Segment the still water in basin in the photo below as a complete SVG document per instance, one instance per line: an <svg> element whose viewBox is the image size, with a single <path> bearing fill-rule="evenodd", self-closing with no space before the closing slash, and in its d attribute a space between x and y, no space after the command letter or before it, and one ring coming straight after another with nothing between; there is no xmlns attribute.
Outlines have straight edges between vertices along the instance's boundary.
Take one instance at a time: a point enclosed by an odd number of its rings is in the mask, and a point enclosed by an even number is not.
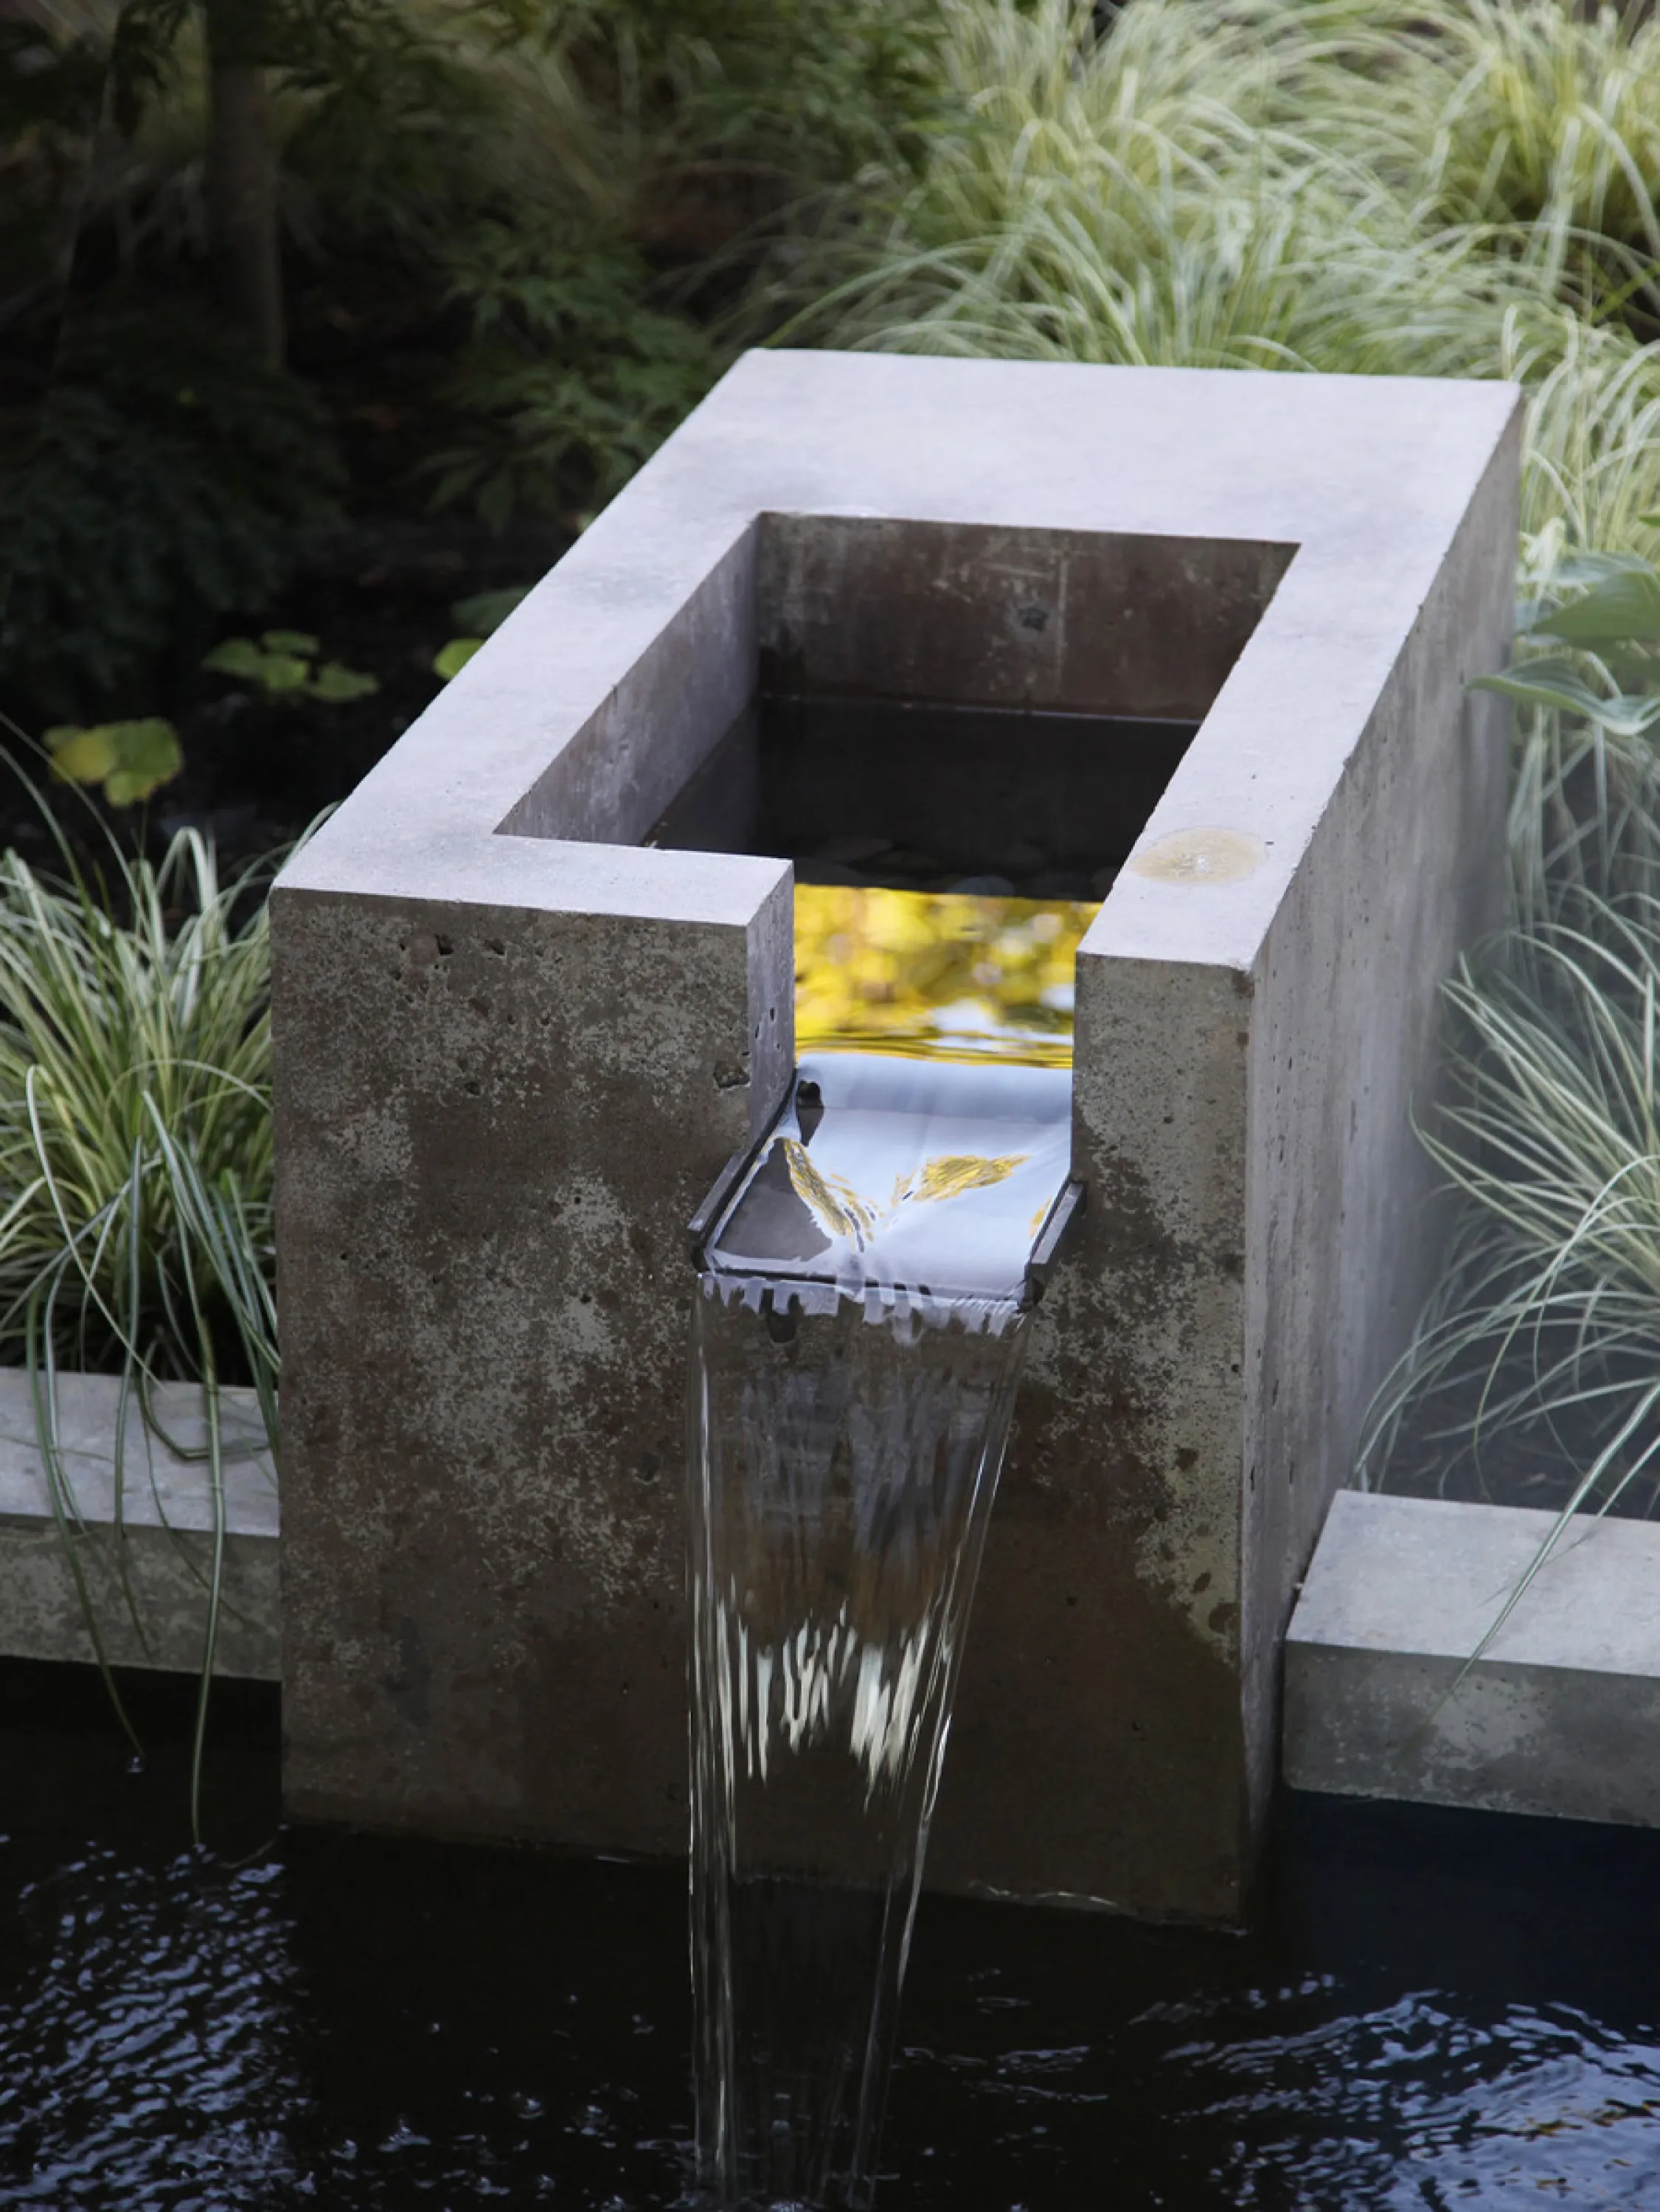
<svg viewBox="0 0 1660 2212"><path fill-rule="evenodd" d="M0 2205L119 2212L224 2212L323 2205L339 2212L548 2203L594 2212L654 2212L672 2203L687 2174L692 2123L683 1869L629 1868L279 1827L274 1695L225 1696L207 1806L210 1850L186 1849L182 1743L189 1698L139 1699L153 1760L136 1775L91 1684L68 1703L48 1670L9 1668L0 1680ZM1420 2208L1660 2205L1660 1837L1304 1798L1292 1801L1255 1932L1241 1938L926 1896L921 1911L883 2146L880 2205L897 2212L1079 2212L1096 2206L1419 2212Z"/></svg>

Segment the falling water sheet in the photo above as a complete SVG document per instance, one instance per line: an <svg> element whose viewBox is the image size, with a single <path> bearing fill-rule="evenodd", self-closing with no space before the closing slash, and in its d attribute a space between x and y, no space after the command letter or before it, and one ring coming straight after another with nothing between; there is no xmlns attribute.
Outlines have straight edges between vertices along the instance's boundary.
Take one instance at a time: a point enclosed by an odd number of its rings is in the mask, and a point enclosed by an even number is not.
<svg viewBox="0 0 1660 2212"><path fill-rule="evenodd" d="M1071 1087L1066 1070L951 1065L832 1052L803 1061L790 1104L716 1217L695 1301L689 1461L689 1589L693 1635L693 1930L701 2172L714 2203L856 2206L869 2203L897 2010L972 1595L1024 1349L1031 1249L1067 1182Z"/></svg>
<svg viewBox="0 0 1660 2212"><path fill-rule="evenodd" d="M700 2171L717 2204L861 2207L869 2203L898 2001L973 1588L1003 1449L1027 1318L1014 1300L982 1301L970 1325L842 1297L828 1311L796 1312L797 1289L705 1274L694 1312L688 1546L693 1699L693 1955Z"/></svg>

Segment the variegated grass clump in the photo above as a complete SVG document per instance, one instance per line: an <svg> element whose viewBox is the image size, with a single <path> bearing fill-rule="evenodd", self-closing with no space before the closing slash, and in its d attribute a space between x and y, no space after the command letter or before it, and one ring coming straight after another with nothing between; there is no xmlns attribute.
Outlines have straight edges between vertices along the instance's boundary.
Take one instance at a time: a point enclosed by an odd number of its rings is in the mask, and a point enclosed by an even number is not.
<svg viewBox="0 0 1660 2212"><path fill-rule="evenodd" d="M1422 1139L1463 1203L1441 1282L1408 1352L1374 1405L1359 1466L1363 1486L1386 1482L1389 1456L1408 1411L1432 1429L1437 1399L1454 1410L1439 1431L1448 1481L1482 1480L1482 1459L1507 1436L1542 1442L1575 1468L1560 1512L1611 1507L1660 1460L1660 1100L1657 1100L1657 1005L1660 1000L1660 902L1645 895L1614 902L1586 889L1561 900L1558 915L1508 938L1497 961L1462 968L1445 989L1455 1026L1449 1098Z"/></svg>
<svg viewBox="0 0 1660 2212"><path fill-rule="evenodd" d="M1444 1480L1481 1480L1484 1455L1509 1435L1542 1443L1573 1468L1557 1528L1574 1511L1638 1501L1660 1466L1660 572L1636 557L1564 554L1560 530L1528 546L1521 655L1490 687L1511 698L1520 717L1511 833L1515 927L1445 988L1452 1024L1449 1098L1421 1134L1462 1203L1443 1279L1409 1347L1373 1405L1359 1461L1361 1483L1387 1485L1391 1456L1408 1418L1445 1451Z"/></svg>
<svg viewBox="0 0 1660 2212"><path fill-rule="evenodd" d="M1499 368L1528 391L1523 473L1523 585L1551 574L1572 548L1653 558L1660 552L1660 345L1635 346L1624 331L1594 325L1559 310L1510 318L1502 337Z"/></svg>
<svg viewBox="0 0 1660 2212"><path fill-rule="evenodd" d="M1104 35L1077 0L945 0L953 125L937 131L919 176L896 185L885 222L866 234L862 257L794 326L840 344L922 351L1172 365L1517 378L1532 398L1523 494L1529 531L1562 522L1577 544L1653 553L1660 500L1660 349L1621 318L1642 307L1660 240L1651 198L1660 156L1660 32L1600 16L1586 23L1558 0L1445 0L1381 9L1333 0L1127 0ZM1469 167L1483 147L1493 173Z"/></svg>
<svg viewBox="0 0 1660 2212"><path fill-rule="evenodd" d="M33 1379L40 1444L96 1651L103 1648L78 1553L86 1535L58 1446L57 1376L70 1367L118 1373L125 1383L114 1456L118 1549L126 1430L152 1419L152 1385L179 1379L202 1386L208 1441L204 1470L215 1511L192 1802L194 1817L225 1540L221 1389L229 1382L253 1386L270 1449L276 1450L277 1352L273 1270L269 941L262 890L246 876L222 882L210 843L189 829L175 836L159 862L128 857L112 845L95 879L64 854L58 874L40 873L12 850L0 854L0 1358L27 1365Z"/></svg>
<svg viewBox="0 0 1660 2212"><path fill-rule="evenodd" d="M127 1373L135 1380L241 1380L269 1393L276 1375L274 1309L269 1287L272 1149L270 1115L269 940L263 902L236 921L246 881L220 882L212 848L196 830L180 830L158 863L112 854L109 879L96 884L74 868L58 879L37 872L14 850L0 856L0 1352L48 1370L56 1363Z"/></svg>
<svg viewBox="0 0 1660 2212"><path fill-rule="evenodd" d="M1605 4L1586 9L1560 0L1397 0L1397 4L1369 9L1351 35L1344 64L1359 82L1347 125L1363 131L1374 164L1408 199L1422 227L1487 226L1500 250L1527 253L1542 281L1560 286L1594 315L1650 288L1651 266L1660 257L1660 24L1645 10Z"/></svg>
<svg viewBox="0 0 1660 2212"><path fill-rule="evenodd" d="M1660 572L1637 555L1573 553L1560 521L1523 544L1518 624L1523 647L1507 672L1484 684L1511 701L1517 718L1509 836L1513 915L1524 933L1555 919L1570 901L1576 914L1596 913L1584 902L1643 899L1660 884Z"/></svg>
<svg viewBox="0 0 1660 2212"><path fill-rule="evenodd" d="M1209 367L1408 368L1457 374L1499 328L1489 275L1462 242L1427 244L1382 181L1295 127L1291 79L1311 104L1341 77L1317 64L1305 31L1290 9L1219 6L1215 0L1132 0L1104 40L1075 0L1043 0L1029 13L1010 0L947 0L959 125L939 135L921 179L903 200L870 266L830 301L841 341L939 351Z"/></svg>

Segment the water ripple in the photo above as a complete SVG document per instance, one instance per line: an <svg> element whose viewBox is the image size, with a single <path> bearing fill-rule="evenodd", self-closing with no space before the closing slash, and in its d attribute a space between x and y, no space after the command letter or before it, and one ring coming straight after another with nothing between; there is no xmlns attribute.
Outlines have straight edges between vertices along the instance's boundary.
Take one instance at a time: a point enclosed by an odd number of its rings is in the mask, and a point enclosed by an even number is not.
<svg viewBox="0 0 1660 2212"><path fill-rule="evenodd" d="M253 1865L163 1847L118 1792L94 1844L49 1828L0 1844L0 2208L30 2212L462 2212L506 2205L570 2212L665 2212L684 2189L690 2120L684 1878L678 1874L301 1832L286 1833ZM1324 1886L1317 1923L1268 1926L1248 1941L926 1899L883 2154L882 2212L1502 2212L1560 2203L1599 2212L1660 2212L1660 2027L1651 1859L1603 1881L1590 1841L1575 1844L1582 1896L1555 1947L1517 1942L1515 1929L1556 1926L1566 1892L1527 1834L1490 1827L1481 1839L1511 1835L1509 1905L1477 1910L1420 1911L1435 1833L1389 1878L1402 1917L1374 1933L1378 1899L1339 1856L1298 1863ZM0 1743L8 1813L35 1775Z"/></svg>

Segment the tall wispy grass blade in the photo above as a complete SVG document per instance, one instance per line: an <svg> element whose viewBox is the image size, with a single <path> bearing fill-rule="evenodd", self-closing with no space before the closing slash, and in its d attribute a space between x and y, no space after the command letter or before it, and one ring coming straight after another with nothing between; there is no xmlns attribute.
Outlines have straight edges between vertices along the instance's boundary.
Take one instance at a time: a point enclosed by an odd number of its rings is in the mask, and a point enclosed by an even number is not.
<svg viewBox="0 0 1660 2212"><path fill-rule="evenodd" d="M1660 240L1655 192L1660 179L1660 26L1646 10L1606 6L1579 9L1560 0L1427 0L1374 8L1355 27L1347 58L1353 94L1323 112L1347 132L1361 130L1376 163L1428 228L1462 223L1488 227L1503 252L1528 259L1538 278L1594 319L1645 295L1651 308L1660 299L1653 280Z"/></svg>

